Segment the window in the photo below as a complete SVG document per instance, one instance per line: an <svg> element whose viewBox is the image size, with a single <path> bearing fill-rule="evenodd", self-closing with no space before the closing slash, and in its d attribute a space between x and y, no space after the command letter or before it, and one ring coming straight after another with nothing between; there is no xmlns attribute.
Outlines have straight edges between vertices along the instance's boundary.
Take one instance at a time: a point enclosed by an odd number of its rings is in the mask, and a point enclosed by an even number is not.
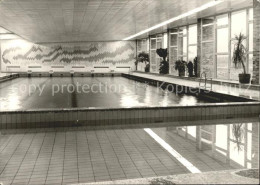
<svg viewBox="0 0 260 185"><path fill-rule="evenodd" d="M175 34L170 34L170 46L177 46L177 40L178 34L173 33Z"/></svg>
<svg viewBox="0 0 260 185"><path fill-rule="evenodd" d="M141 39L143 40L137 40L137 55L138 57L139 53L144 52L148 52L148 48L147 46L148 42L147 41L149 40L145 39ZM145 67L146 65L145 63L141 63L141 62L136 65L138 66L136 66L138 71L145 71Z"/></svg>
<svg viewBox="0 0 260 185"><path fill-rule="evenodd" d="M224 15L218 16L217 19L217 24L218 28L220 26L227 26L229 21L228 19L228 15L226 14Z"/></svg>
<svg viewBox="0 0 260 185"><path fill-rule="evenodd" d="M189 26L189 36L188 34L189 38L189 44L197 44L197 25L191 25L193 26Z"/></svg>
<svg viewBox="0 0 260 185"><path fill-rule="evenodd" d="M170 69L170 73L174 75L178 75L178 72L174 69L174 65L177 60L182 60L187 61L185 62L192 61L192 63L194 59L197 55L197 24L193 24L195 25L192 25L181 27L177 29L171 30L169 33L169 44L170 42L169 49L169 57Z"/></svg>
<svg viewBox="0 0 260 185"><path fill-rule="evenodd" d="M228 28L220 28L222 29L217 29L217 53L224 53L228 54L229 46L228 32Z"/></svg>
<svg viewBox="0 0 260 185"><path fill-rule="evenodd" d="M249 11L249 20L252 21L253 19L253 8L250 8Z"/></svg>
<svg viewBox="0 0 260 185"><path fill-rule="evenodd" d="M194 58L197 57L197 46L189 46L188 61L192 61L193 63Z"/></svg>
<svg viewBox="0 0 260 185"><path fill-rule="evenodd" d="M228 69L228 67L229 55L217 55L217 78L220 79L228 79L229 74Z"/></svg>
<svg viewBox="0 0 260 185"><path fill-rule="evenodd" d="M171 30L169 34L169 44L170 42L169 47L169 73L173 75L178 75L178 73L175 69L174 66L177 59L178 53L178 30L176 29L172 30Z"/></svg>
<svg viewBox="0 0 260 185"><path fill-rule="evenodd" d="M246 19L247 15L246 14L246 10L242 10L244 11L235 12L231 14L231 35L232 39L235 35L237 35L241 33L245 35L246 35Z"/></svg>
<svg viewBox="0 0 260 185"><path fill-rule="evenodd" d="M217 38L216 39L216 55L217 53L216 60L216 77L219 79L229 79L229 41L229 19L228 14L224 14L216 17L216 23L217 27L216 34Z"/></svg>
<svg viewBox="0 0 260 185"><path fill-rule="evenodd" d="M157 37L156 44L156 48L159 49L163 47L162 44L162 38L160 36L158 39Z"/></svg>
<svg viewBox="0 0 260 185"><path fill-rule="evenodd" d="M235 37L235 36L240 34L241 33L245 35L246 37L247 33L247 14L246 10L241 10L243 11L235 12L231 13L231 39ZM243 72L243 70L242 65L238 65L237 68L235 66L233 62L231 60L230 71L230 79L233 80L238 80L238 75ZM233 57L233 52L234 50L233 43L231 43L231 57ZM243 44L246 45L246 42ZM245 64L246 66L248 65L246 64Z"/></svg>
<svg viewBox="0 0 260 185"><path fill-rule="evenodd" d="M197 25L191 25L189 26L188 43L189 41L188 46L188 61L192 61L193 63L194 58L197 57Z"/></svg>
<svg viewBox="0 0 260 185"><path fill-rule="evenodd" d="M182 27L180 28L179 29L178 44L178 59L187 61L187 49L188 51L187 44L187 27Z"/></svg>
<svg viewBox="0 0 260 185"><path fill-rule="evenodd" d="M147 52L147 39L143 39L141 40L137 40L137 51L138 53L143 52Z"/></svg>
<svg viewBox="0 0 260 185"><path fill-rule="evenodd" d="M151 49L156 49L156 39L152 38L151 41Z"/></svg>
<svg viewBox="0 0 260 185"><path fill-rule="evenodd" d="M250 23L249 26L249 52L253 52L253 23Z"/></svg>
<svg viewBox="0 0 260 185"><path fill-rule="evenodd" d="M234 80L238 81L238 74L243 72L242 65L238 65L237 69L232 61L234 45L231 39L240 34L241 33L248 37L247 38L244 44L249 50L246 63L245 63L247 72L253 74L253 62L252 58L253 50L253 9L252 9L243 10L221 15L216 17L216 43L215 48L216 55L215 59L216 61L215 65L216 73L216 77L220 79ZM203 39L209 39L211 34L207 34L209 35L203 37ZM205 28L204 31L207 32L211 28ZM205 49L207 48L202 48Z"/></svg>
<svg viewBox="0 0 260 185"><path fill-rule="evenodd" d="M156 50L157 49L162 48L163 46L163 35L161 34L157 34L159 35L153 36L150 38L151 45L150 46L150 58L151 72L158 72L160 63L161 62L161 58L157 55Z"/></svg>

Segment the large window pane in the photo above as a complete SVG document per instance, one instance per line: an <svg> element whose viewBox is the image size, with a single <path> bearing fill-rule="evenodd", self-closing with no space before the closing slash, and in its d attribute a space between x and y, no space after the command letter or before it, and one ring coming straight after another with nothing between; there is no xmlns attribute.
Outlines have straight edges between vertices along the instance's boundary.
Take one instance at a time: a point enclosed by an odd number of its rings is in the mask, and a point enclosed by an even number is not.
<svg viewBox="0 0 260 185"><path fill-rule="evenodd" d="M147 40L142 40L142 51L147 51Z"/></svg>
<svg viewBox="0 0 260 185"><path fill-rule="evenodd" d="M178 55L181 56L183 55L183 37L179 37L178 40Z"/></svg>
<svg viewBox="0 0 260 185"><path fill-rule="evenodd" d="M228 28L224 28L220 29L217 29L217 52L219 53L224 52L228 52L228 47L229 49L228 44L229 46L228 33Z"/></svg>
<svg viewBox="0 0 260 185"><path fill-rule="evenodd" d="M162 37L157 37L156 44L157 44L156 48L158 49L163 48L163 42Z"/></svg>
<svg viewBox="0 0 260 185"><path fill-rule="evenodd" d="M227 127L229 126L225 125L217 125L216 128L216 146L222 148L223 150L227 150L228 135L227 131L228 131Z"/></svg>
<svg viewBox="0 0 260 185"><path fill-rule="evenodd" d="M192 25L194 26L190 26L189 29L189 44L197 44L197 25Z"/></svg>
<svg viewBox="0 0 260 185"><path fill-rule="evenodd" d="M170 50L170 64L173 64L174 66L176 59L177 61L177 47L171 47Z"/></svg>
<svg viewBox="0 0 260 185"><path fill-rule="evenodd" d="M232 62L230 70L230 78L231 80L235 80L238 81L239 79L238 75L241 73L243 73L243 69L241 65L238 65L236 69L235 66L233 62Z"/></svg>
<svg viewBox="0 0 260 185"><path fill-rule="evenodd" d="M151 49L156 49L156 39L151 39Z"/></svg>
<svg viewBox="0 0 260 185"><path fill-rule="evenodd" d="M151 55L150 60L151 64L156 64L156 52L154 49L152 52L151 50Z"/></svg>
<svg viewBox="0 0 260 185"><path fill-rule="evenodd" d="M183 55L186 56L187 54L187 37L183 37Z"/></svg>
<svg viewBox="0 0 260 185"><path fill-rule="evenodd" d="M246 10L242 10L244 11L235 12L231 14L231 37L233 38L236 36L234 35L238 35L241 33L245 35L247 35L246 32L246 23L247 25L246 16ZM233 62L231 61L230 75L230 79L233 80L238 80L238 74L242 73L243 71L243 69L241 65L238 65L236 69L235 66ZM232 57L233 57L234 45L234 43L232 43L231 52ZM246 41L242 44L246 45Z"/></svg>
<svg viewBox="0 0 260 185"><path fill-rule="evenodd" d="M181 27L180 29L179 27L179 32L183 34L184 35L188 34L187 33L187 28L185 27Z"/></svg>
<svg viewBox="0 0 260 185"><path fill-rule="evenodd" d="M253 23L252 23L250 24L249 25L249 51L253 51Z"/></svg>
<svg viewBox="0 0 260 185"><path fill-rule="evenodd" d="M137 42L137 50L140 51L141 51L142 47L142 42L143 41L139 40Z"/></svg>
<svg viewBox="0 0 260 185"><path fill-rule="evenodd" d="M226 55L218 55L217 58L217 78L220 79L228 79L228 57L230 56Z"/></svg>
<svg viewBox="0 0 260 185"><path fill-rule="evenodd" d="M189 56L188 54L189 58L190 59L188 60L193 62L194 59L197 55L197 46L189 46Z"/></svg>
<svg viewBox="0 0 260 185"><path fill-rule="evenodd" d="M232 39L235 35L239 35L241 33L245 35L246 35L246 10L242 10L244 11L235 12L231 14L231 35Z"/></svg>
<svg viewBox="0 0 260 185"><path fill-rule="evenodd" d="M253 20L253 8L252 8L250 9L249 10L249 20Z"/></svg>
<svg viewBox="0 0 260 185"><path fill-rule="evenodd" d="M158 43L157 41L157 49L164 48L162 46L162 42L161 39Z"/></svg>
<svg viewBox="0 0 260 185"><path fill-rule="evenodd" d="M217 19L217 25L220 26L228 25L228 21L229 23L228 19L228 15L226 14L224 15L218 16Z"/></svg>
<svg viewBox="0 0 260 185"><path fill-rule="evenodd" d="M249 69L248 73L251 74L252 77L253 73L253 54L250 54L249 57Z"/></svg>

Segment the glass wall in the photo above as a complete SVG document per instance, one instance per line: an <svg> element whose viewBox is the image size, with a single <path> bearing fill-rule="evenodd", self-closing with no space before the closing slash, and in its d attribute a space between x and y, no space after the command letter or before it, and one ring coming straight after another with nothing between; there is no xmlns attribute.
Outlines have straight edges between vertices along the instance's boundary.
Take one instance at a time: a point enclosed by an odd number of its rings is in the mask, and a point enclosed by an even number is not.
<svg viewBox="0 0 260 185"><path fill-rule="evenodd" d="M178 49L179 47L178 52L178 59L181 60L187 61L187 48L188 50L187 46L188 42L187 44L187 27L185 26L186 27L182 27L178 29Z"/></svg>
<svg viewBox="0 0 260 185"><path fill-rule="evenodd" d="M177 75L178 75L178 73L175 69L175 64L176 60L182 60L187 61L185 62L192 61L192 63L194 59L197 55L197 24L193 25L191 25L178 28L174 29L169 32L169 54L170 70L170 74Z"/></svg>
<svg viewBox="0 0 260 185"><path fill-rule="evenodd" d="M137 40L137 57L139 53L144 52L148 53L149 47L148 49L148 44L149 40L147 39L143 39L141 40ZM138 63L137 67L137 71L145 71L145 68L146 64L144 63Z"/></svg>
<svg viewBox="0 0 260 185"><path fill-rule="evenodd" d="M178 53L178 29L174 29L169 32L169 73L173 75L178 75L178 73L175 69L175 62L177 61Z"/></svg>
<svg viewBox="0 0 260 185"><path fill-rule="evenodd" d="M225 80L234 80L238 81L238 74L242 73L243 69L241 65L236 68L232 61L234 45L232 38L241 33L245 35L247 38L244 44L248 48L247 59L245 63L247 73L253 73L253 8L237 11L224 14L213 17L207 17L202 19L200 24L201 44L200 42L201 56L200 68L201 72L205 72L209 78L210 77ZM174 69L176 60L193 61L197 54L198 47L197 46L198 31L197 24L193 24L172 29L168 33L168 48L169 56L170 74L178 75L178 72ZM156 49L165 47L165 39L162 33L157 35L150 37L150 48L151 72L158 72L160 61L161 60L156 53Z"/></svg>
<svg viewBox="0 0 260 185"><path fill-rule="evenodd" d="M188 61L194 62L193 61L196 56L197 58L197 24L195 25L190 25L188 28Z"/></svg>
<svg viewBox="0 0 260 185"><path fill-rule="evenodd" d="M246 124L239 123L235 124L215 125L189 126L178 127L175 129L169 129L170 132L178 134L179 138L184 138L190 140L193 145L196 141L196 146L198 150L205 154L210 156L214 159L232 167L239 168L253 168L257 167L258 163L258 153L257 147L254 146L258 144L258 124L254 124L250 123ZM238 134L236 131L238 127L242 134Z"/></svg>
<svg viewBox="0 0 260 185"><path fill-rule="evenodd" d="M217 37L216 41L217 45L217 49L216 54L217 54L216 59L216 68L217 72L216 73L216 77L219 79L228 79L229 77L229 56L230 58L229 49L229 19L228 14L224 14L226 15L223 15L216 17L216 21L217 27L216 33Z"/></svg>
<svg viewBox="0 0 260 185"><path fill-rule="evenodd" d="M237 12L233 12L231 15L231 39L232 39L239 35L240 33L245 35L246 37L247 33L247 11L245 10L244 10ZM230 75L230 79L233 80L238 80L238 74L242 73L243 71L242 65L238 65L236 69L235 66L233 62L231 60ZM232 41L231 46L231 56L233 59L234 44ZM244 44L247 45L246 41Z"/></svg>
<svg viewBox="0 0 260 185"><path fill-rule="evenodd" d="M241 33L245 35L247 38L244 44L248 50L247 56L247 60L245 62L246 72L252 74L253 72L253 13L253 8L249 9L238 11L227 14L221 15L216 17L216 78L221 79L230 80L234 80L238 81L238 74L242 73L243 69L242 65L235 66L232 60L233 56L234 47L234 43L233 38Z"/></svg>
<svg viewBox="0 0 260 185"><path fill-rule="evenodd" d="M157 34L159 35L151 36L150 39L150 71L156 73L160 72L159 71L159 66L162 59L157 55L156 50L162 48L163 48L163 34Z"/></svg>

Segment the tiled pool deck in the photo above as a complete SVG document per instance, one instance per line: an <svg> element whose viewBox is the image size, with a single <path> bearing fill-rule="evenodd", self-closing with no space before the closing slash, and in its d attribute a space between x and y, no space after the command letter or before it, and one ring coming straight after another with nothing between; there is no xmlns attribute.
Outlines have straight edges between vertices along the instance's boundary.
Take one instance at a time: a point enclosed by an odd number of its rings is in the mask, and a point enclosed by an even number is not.
<svg viewBox="0 0 260 185"><path fill-rule="evenodd" d="M7 184L30 184L34 185L41 184L60 184L79 183L96 182L126 179L182 174L190 173L190 171L146 133L143 128L131 129L114 129L90 130L83 127L77 128L38 129L18 130L5 130L0 137L0 182ZM152 128L151 130L173 147L176 151L196 167L202 172L224 170L242 168L239 164L228 164L215 159L210 155L197 149L196 143L177 134L166 127L164 128Z"/></svg>
<svg viewBox="0 0 260 185"><path fill-rule="evenodd" d="M91 185L89 184L95 185L99 184L103 185L126 184L126 185L133 184L163 184L163 183L168 185L179 184L259 184L259 179L243 177L235 174L235 173L240 170L227 170L223 171L216 171L206 172L198 174L185 174L175 175L156 177L144 178L132 179L122 180L110 181L91 183L77 184L80 185Z"/></svg>
<svg viewBox="0 0 260 185"><path fill-rule="evenodd" d="M250 98L254 100L259 100L260 102L260 86L259 84L259 89L250 89L249 87L243 88L239 88L239 83L236 88L234 85L229 85L225 82L227 81L223 81L223 84L212 84L212 91L220 93L238 96L243 97ZM199 83L200 82L191 80L185 79L181 79L177 77L175 78L174 76L168 77L170 76L165 76L156 74L146 73L134 72L130 74L133 75L148 78L165 82L173 83L179 85L183 85L191 87L197 88L199 87ZM209 82L206 86L210 86Z"/></svg>

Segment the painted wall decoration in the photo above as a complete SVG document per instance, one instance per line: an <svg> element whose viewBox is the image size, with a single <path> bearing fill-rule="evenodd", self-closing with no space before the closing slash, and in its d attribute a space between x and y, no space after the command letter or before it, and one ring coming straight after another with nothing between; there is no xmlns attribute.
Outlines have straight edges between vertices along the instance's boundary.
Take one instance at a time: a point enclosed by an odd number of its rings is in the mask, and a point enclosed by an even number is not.
<svg viewBox="0 0 260 185"><path fill-rule="evenodd" d="M23 40L11 40L7 41L3 41L1 44L1 71L7 71L16 67L20 66L20 71L26 71L30 68L37 66L41 67L42 72L52 66L64 66L64 68L69 69L73 66L86 66L84 67L103 66L114 67L118 66L133 67L135 59L136 51L136 43L131 41L105 42L93 42L79 43L45 44L40 45L31 43Z"/></svg>

